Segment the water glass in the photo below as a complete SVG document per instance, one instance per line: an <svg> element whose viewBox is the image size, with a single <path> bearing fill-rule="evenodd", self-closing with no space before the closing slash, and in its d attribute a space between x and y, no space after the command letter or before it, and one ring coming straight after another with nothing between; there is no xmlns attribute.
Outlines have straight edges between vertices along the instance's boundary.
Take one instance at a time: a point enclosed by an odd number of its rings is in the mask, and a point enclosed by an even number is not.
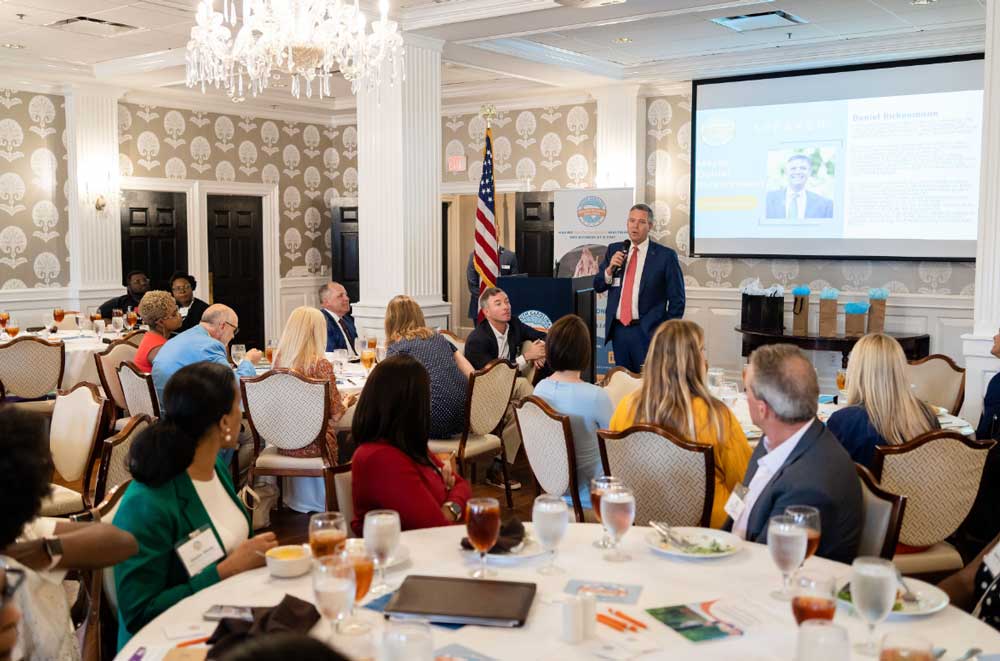
<svg viewBox="0 0 1000 661"><path fill-rule="evenodd" d="M106 323L103 319L98 319L93 321L94 330L98 339L102 339L105 331Z"/></svg>
<svg viewBox="0 0 1000 661"><path fill-rule="evenodd" d="M532 516L532 524L534 533L549 556L548 562L537 571L543 575L563 573L555 564L557 548L567 530L569 522L569 508L561 497L545 494L537 497L534 502Z"/></svg>
<svg viewBox="0 0 1000 661"><path fill-rule="evenodd" d="M480 556L480 566L471 573L472 578L486 579L496 575L495 571L488 569L486 559L487 554L498 541L500 526L500 508L498 500L494 498L474 498L467 501L466 506L466 517L467 535L471 544Z"/></svg>
<svg viewBox="0 0 1000 661"><path fill-rule="evenodd" d="M792 597L791 590L791 578L796 569L802 564L806 554L808 538L806 529L788 515L778 515L770 518L767 534L767 543L773 562L782 573L783 583L782 590L770 593L773 598L783 601L790 601Z"/></svg>
<svg viewBox="0 0 1000 661"><path fill-rule="evenodd" d="M420 621L390 619L384 631L382 645L382 661L433 661L433 638L431 629L428 623Z"/></svg>
<svg viewBox="0 0 1000 661"><path fill-rule="evenodd" d="M820 512L816 507L801 505L793 505L786 508L784 513L792 518L800 525L806 528L807 534L807 547L805 561L814 555L818 548L821 537L821 521Z"/></svg>
<svg viewBox="0 0 1000 661"><path fill-rule="evenodd" d="M601 523L601 500L603 493L616 486L623 486L623 482L617 478L610 476L599 476L591 479L590 488L591 508L598 522ZM607 533L606 529L602 529L603 533L601 538L594 542L594 546L601 549L607 549L611 548L611 540Z"/></svg>
<svg viewBox="0 0 1000 661"><path fill-rule="evenodd" d="M850 651L847 631L842 627L835 624L828 620L805 620L799 628L797 644L796 661L850 661Z"/></svg>
<svg viewBox="0 0 1000 661"><path fill-rule="evenodd" d="M635 498L632 490L623 485L617 485L603 494L601 498L601 520L611 540L611 551L603 557L608 561L619 562L630 560L630 556L618 548L618 544L633 524L635 516Z"/></svg>
<svg viewBox="0 0 1000 661"><path fill-rule="evenodd" d="M364 337L359 335L354 342L355 355L359 357L364 349L367 348L367 342Z"/></svg>
<svg viewBox="0 0 1000 661"><path fill-rule="evenodd" d="M349 353L347 349L337 349L332 352L333 356L333 360L337 374L343 374L345 366L349 361Z"/></svg>
<svg viewBox="0 0 1000 661"><path fill-rule="evenodd" d="M124 327L124 317L120 316L112 316L112 327L115 333L121 333Z"/></svg>
<svg viewBox="0 0 1000 661"><path fill-rule="evenodd" d="M854 609L868 625L868 641L855 645L855 651L865 656L876 656L878 652L875 635L876 626L886 618L894 606L898 584L895 567L891 561L876 557L857 557L852 564L852 572L850 584L851 599Z"/></svg>
<svg viewBox="0 0 1000 661"><path fill-rule="evenodd" d="M363 526L363 535L365 546L375 563L375 584L369 592L374 596L381 596L391 591L384 577L385 567L389 562L398 545L401 532L401 525L398 512L391 510L373 510L366 514Z"/></svg>
<svg viewBox="0 0 1000 661"><path fill-rule="evenodd" d="M708 385L711 390L716 391L722 388L725 375L725 370L722 368L709 368L707 371Z"/></svg>
<svg viewBox="0 0 1000 661"><path fill-rule="evenodd" d="M246 346L243 344L231 344L231 358L234 364L238 366L242 362L246 355Z"/></svg>
<svg viewBox="0 0 1000 661"><path fill-rule="evenodd" d="M354 566L351 562L340 556L333 555L317 559L313 564L312 579L317 609L330 628L332 634L338 624L351 610L356 590Z"/></svg>
<svg viewBox="0 0 1000 661"><path fill-rule="evenodd" d="M314 514L310 517L309 526L309 542L313 557L318 558L338 554L343 550L347 537L347 524L343 516L336 512L324 512Z"/></svg>
<svg viewBox="0 0 1000 661"><path fill-rule="evenodd" d="M932 661L934 658L931 644L925 639L912 634L895 632L886 634L883 638L878 661Z"/></svg>
<svg viewBox="0 0 1000 661"><path fill-rule="evenodd" d="M737 386L735 383L724 381L719 390L719 398L727 407L731 408L735 405L739 398L739 391Z"/></svg>

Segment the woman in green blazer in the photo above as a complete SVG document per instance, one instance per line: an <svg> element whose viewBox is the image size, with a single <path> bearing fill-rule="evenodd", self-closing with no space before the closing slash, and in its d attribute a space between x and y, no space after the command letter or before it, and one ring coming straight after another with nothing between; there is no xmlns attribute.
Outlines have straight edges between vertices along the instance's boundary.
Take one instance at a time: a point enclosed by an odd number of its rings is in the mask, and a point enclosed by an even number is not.
<svg viewBox="0 0 1000 661"><path fill-rule="evenodd" d="M225 366L206 362L189 365L176 372L165 387L161 418L138 436L130 448L127 463L133 479L112 521L116 526L133 534L139 544L139 553L114 568L119 614L119 649L146 624L185 597L228 577L264 564L260 554L277 545L273 532L251 537L253 522L236 494L226 466L218 456L220 450L237 447L241 414L233 373ZM217 551L193 561L194 538L200 534L198 549L218 543Z"/></svg>

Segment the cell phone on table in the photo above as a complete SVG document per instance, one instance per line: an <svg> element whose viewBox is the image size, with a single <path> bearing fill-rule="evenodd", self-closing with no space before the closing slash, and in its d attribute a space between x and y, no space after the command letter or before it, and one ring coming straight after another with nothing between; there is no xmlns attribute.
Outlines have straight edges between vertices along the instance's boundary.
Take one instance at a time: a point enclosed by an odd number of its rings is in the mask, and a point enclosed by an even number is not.
<svg viewBox="0 0 1000 661"><path fill-rule="evenodd" d="M214 605L203 613L203 619L207 621L218 621L225 618L237 619L249 622L253 621L253 613L251 607L226 605Z"/></svg>

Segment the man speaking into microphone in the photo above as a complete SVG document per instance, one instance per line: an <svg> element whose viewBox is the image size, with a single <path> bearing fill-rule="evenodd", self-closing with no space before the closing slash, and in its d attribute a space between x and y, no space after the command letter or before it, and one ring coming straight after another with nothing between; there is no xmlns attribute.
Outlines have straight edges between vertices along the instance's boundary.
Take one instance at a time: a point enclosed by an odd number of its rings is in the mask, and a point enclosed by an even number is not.
<svg viewBox="0 0 1000 661"><path fill-rule="evenodd" d="M682 317L685 309L685 291L683 277L676 252L649 239L648 235L654 220L653 212L648 205L640 203L631 207L627 221L628 241L609 245L593 283L596 293L609 292L605 321L605 341L613 344L614 363L635 372L640 372L653 334L662 321Z"/></svg>

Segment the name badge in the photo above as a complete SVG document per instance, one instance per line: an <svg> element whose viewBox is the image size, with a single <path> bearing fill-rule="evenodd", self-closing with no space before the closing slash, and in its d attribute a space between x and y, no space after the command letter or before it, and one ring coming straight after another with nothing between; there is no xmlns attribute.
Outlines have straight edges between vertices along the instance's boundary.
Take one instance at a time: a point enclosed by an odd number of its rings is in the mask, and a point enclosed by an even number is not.
<svg viewBox="0 0 1000 661"><path fill-rule="evenodd" d="M621 285L621 278L619 277L615 277L612 281L612 287L620 287Z"/></svg>
<svg viewBox="0 0 1000 661"><path fill-rule="evenodd" d="M501 265L501 270L504 271L510 271L511 267L510 265Z"/></svg>
<svg viewBox="0 0 1000 661"><path fill-rule="evenodd" d="M190 577L194 577L211 564L225 557L225 553L214 533L209 525L205 525L190 534L188 540L177 545L176 551Z"/></svg>
<svg viewBox="0 0 1000 661"><path fill-rule="evenodd" d="M998 544L985 556L984 560L989 570L994 578L1000 578L1000 544Z"/></svg>
<svg viewBox="0 0 1000 661"><path fill-rule="evenodd" d="M726 503L724 509L727 514L731 517L734 522L738 520L746 506L745 499L749 489L743 484L737 484Z"/></svg>

